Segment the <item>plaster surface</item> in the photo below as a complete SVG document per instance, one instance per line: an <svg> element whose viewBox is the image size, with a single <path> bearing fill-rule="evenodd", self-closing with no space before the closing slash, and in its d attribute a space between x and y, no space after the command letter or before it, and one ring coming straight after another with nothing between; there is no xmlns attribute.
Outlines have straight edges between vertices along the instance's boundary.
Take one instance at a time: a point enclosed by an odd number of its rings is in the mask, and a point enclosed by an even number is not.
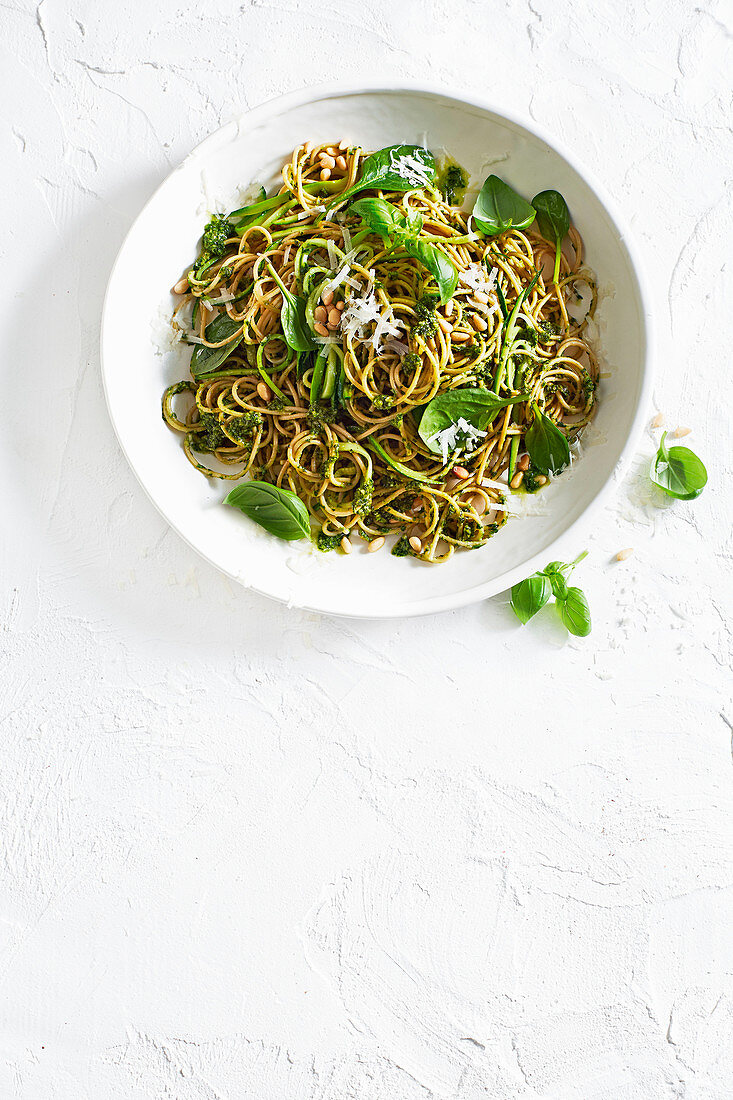
<svg viewBox="0 0 733 1100"><path fill-rule="evenodd" d="M723 1100L733 1080L733 794L731 760L730 408L733 12L725 0L645 0L588 5L563 0L221 1L216 4L7 0L0 9L4 274L0 587L0 1096L21 1100L392 1100ZM506 595L451 614L388 623L337 621L278 606L233 585L197 558L152 509L120 453L103 403L97 347L101 303L113 257L144 200L195 143L246 107L331 75L337 79L407 76L481 94L527 114L576 149L627 212L647 266L657 323L656 406L708 463L710 486L696 502L664 500L645 479L658 432L647 432L634 467L595 529L577 578L593 606L593 635L570 640L547 609L526 629L516 625Z"/></svg>

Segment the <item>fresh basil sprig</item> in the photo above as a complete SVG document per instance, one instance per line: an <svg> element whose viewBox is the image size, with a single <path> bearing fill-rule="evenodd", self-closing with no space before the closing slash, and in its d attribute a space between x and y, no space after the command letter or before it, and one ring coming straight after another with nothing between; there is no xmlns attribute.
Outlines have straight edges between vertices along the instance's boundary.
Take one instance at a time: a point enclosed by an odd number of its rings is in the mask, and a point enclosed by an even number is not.
<svg viewBox="0 0 733 1100"><path fill-rule="evenodd" d="M195 346L191 359L190 367L192 376L198 381L217 370L238 346L242 338L242 322L234 320L225 313L221 313L205 327L205 337L212 343L217 343L234 336L239 330L240 336L219 347L210 347L199 344Z"/></svg>
<svg viewBox="0 0 733 1100"><path fill-rule="evenodd" d="M285 540L291 541L310 536L310 525L308 511L302 500L292 491L279 488L267 482L249 480L235 487L225 499L225 503L237 508L273 535Z"/></svg>
<svg viewBox="0 0 733 1100"><path fill-rule="evenodd" d="M268 258L267 265L282 294L283 302L281 312L281 323L285 340L290 348L299 353L306 352L314 349L317 345L306 319L306 301L303 297L294 295L285 286L272 264Z"/></svg>
<svg viewBox="0 0 733 1100"><path fill-rule="evenodd" d="M415 158L421 166L430 184L434 183L436 171L435 161L431 153L422 146L406 145L398 145L385 148L370 155L363 163L359 179L347 190L334 196L334 201L341 202L346 198L367 189L405 192L425 185L418 181L417 175L410 176L408 167L402 174L394 164L402 157Z"/></svg>
<svg viewBox="0 0 733 1100"><path fill-rule="evenodd" d="M550 417L541 412L537 404L533 402L534 421L525 436L524 441L532 463L536 470L545 475L560 473L570 462L570 453L568 440L562 431L558 428Z"/></svg>
<svg viewBox="0 0 733 1100"><path fill-rule="evenodd" d="M511 607L524 626L549 600L553 594L562 621L568 631L576 636L585 637L591 632L591 617L587 599L579 587L568 587L567 582L576 565L587 556L587 551L583 551L572 563L552 562L543 570L532 575L511 588Z"/></svg>
<svg viewBox="0 0 733 1100"><path fill-rule="evenodd" d="M496 175L490 175L485 181L477 198L473 211L473 222L484 235L492 237L502 234L512 227L520 229L528 227L535 220L535 209Z"/></svg>
<svg viewBox="0 0 733 1100"><path fill-rule="evenodd" d="M699 496L707 483L708 476L705 466L696 454L687 447L679 446L667 447L665 442L667 433L665 431L661 438L658 451L652 463L650 474L650 479L665 492L678 499L691 500Z"/></svg>
<svg viewBox="0 0 733 1100"><path fill-rule="evenodd" d="M501 399L493 392L477 387L465 387L446 391L435 396L426 406L421 417L418 430L420 437L432 453L441 454L441 449L435 437L462 418L479 430L485 430L500 410L528 399L526 394Z"/></svg>
<svg viewBox="0 0 733 1100"><path fill-rule="evenodd" d="M362 198L350 205L349 211L358 214L371 230L381 236L385 243L395 248L403 247L408 254L428 270L435 280L440 291L440 301L443 305L453 296L458 282L458 271L448 257L432 242L419 238L423 220L419 213L413 211L404 216L394 205L379 198Z"/></svg>
<svg viewBox="0 0 733 1100"><path fill-rule="evenodd" d="M570 222L569 209L563 197L557 190L546 190L534 196L532 203L537 215L537 223L542 236L555 243L556 249L553 283L557 283L559 276L562 243L569 230Z"/></svg>

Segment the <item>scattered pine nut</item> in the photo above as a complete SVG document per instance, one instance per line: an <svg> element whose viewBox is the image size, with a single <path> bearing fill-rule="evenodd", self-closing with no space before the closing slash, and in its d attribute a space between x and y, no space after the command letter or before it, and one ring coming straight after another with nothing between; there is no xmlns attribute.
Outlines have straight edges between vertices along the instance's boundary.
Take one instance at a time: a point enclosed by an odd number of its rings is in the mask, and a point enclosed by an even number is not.
<svg viewBox="0 0 733 1100"><path fill-rule="evenodd" d="M618 552L615 557L617 561L623 561L629 558L633 553L633 548L627 548Z"/></svg>
<svg viewBox="0 0 733 1100"><path fill-rule="evenodd" d="M452 331L452 327L446 319L440 315L436 315L436 320L439 326L445 335L449 335Z"/></svg>
<svg viewBox="0 0 733 1100"><path fill-rule="evenodd" d="M327 327L323 324L317 321L314 325L314 329L317 334L323 337L327 337L329 334Z"/></svg>
<svg viewBox="0 0 733 1100"><path fill-rule="evenodd" d="M672 434L674 437L679 438L686 436L691 433L692 429L687 427L678 427Z"/></svg>
<svg viewBox="0 0 733 1100"><path fill-rule="evenodd" d="M331 178L331 170L325 167L320 173L320 181L326 181Z"/></svg>
<svg viewBox="0 0 733 1100"><path fill-rule="evenodd" d="M416 553L420 553L422 550L422 543L419 537L414 535L409 538L409 544L412 549Z"/></svg>
<svg viewBox="0 0 733 1100"><path fill-rule="evenodd" d="M461 480L466 480L471 476L468 470L461 466L455 466L452 471L453 475Z"/></svg>
<svg viewBox="0 0 733 1100"><path fill-rule="evenodd" d="M344 536L340 542L340 546L343 552L347 555L351 553L353 548L351 543L347 536Z"/></svg>
<svg viewBox="0 0 733 1100"><path fill-rule="evenodd" d="M188 274L179 280L172 288L171 292L176 295L182 295L188 292L189 288Z"/></svg>
<svg viewBox="0 0 733 1100"><path fill-rule="evenodd" d="M530 459L529 454L523 454L519 459L517 465L517 469L526 472L529 468L530 463Z"/></svg>
<svg viewBox="0 0 733 1100"><path fill-rule="evenodd" d="M510 483L510 487L514 490L518 489L521 484L523 480L524 475L523 471L518 471L512 478Z"/></svg>
<svg viewBox="0 0 733 1100"><path fill-rule="evenodd" d="M338 149L342 151L346 151L350 145L346 139L342 139L338 145Z"/></svg>
<svg viewBox="0 0 733 1100"><path fill-rule="evenodd" d="M476 331L486 331L488 327L487 321L475 313L471 315L470 319L473 326Z"/></svg>
<svg viewBox="0 0 733 1100"><path fill-rule="evenodd" d="M489 300L488 295L481 291L475 291L473 296L475 300L483 304L487 304Z"/></svg>
<svg viewBox="0 0 733 1100"><path fill-rule="evenodd" d="M373 540L369 543L367 549L369 553L373 553L379 550L384 545L385 541L385 536L379 536Z"/></svg>
<svg viewBox="0 0 733 1100"><path fill-rule="evenodd" d="M346 304L344 300L342 300L336 303L336 309L340 311L344 310Z"/></svg>
<svg viewBox="0 0 733 1100"><path fill-rule="evenodd" d="M346 161L343 155L338 155L335 160L335 166L341 171L346 171Z"/></svg>
<svg viewBox="0 0 733 1100"><path fill-rule="evenodd" d="M663 413L658 413L651 421L651 428L657 428L661 427L664 423L665 419Z"/></svg>
<svg viewBox="0 0 733 1100"><path fill-rule="evenodd" d="M325 152L326 154L334 158L337 154L337 150L336 147L333 146L325 148Z"/></svg>
<svg viewBox="0 0 733 1100"><path fill-rule="evenodd" d="M334 295L334 291L331 289L329 289L323 293L321 297L321 300L324 306L329 307L333 299Z"/></svg>
<svg viewBox="0 0 733 1100"><path fill-rule="evenodd" d="M334 307L329 310L328 315L328 322L329 326L336 327L340 324L341 320L341 314L337 308Z"/></svg>
<svg viewBox="0 0 733 1100"><path fill-rule="evenodd" d="M460 331L456 332L455 329L452 333L452 341L455 343L465 343L471 340L472 338L470 333Z"/></svg>
<svg viewBox="0 0 733 1100"><path fill-rule="evenodd" d="M536 480L539 485L544 485L547 483L548 479L545 475L539 475Z"/></svg>
<svg viewBox="0 0 733 1100"><path fill-rule="evenodd" d="M321 167L327 169L332 170L335 166L336 163L334 157L323 152L320 156L320 161Z"/></svg>
<svg viewBox="0 0 733 1100"><path fill-rule="evenodd" d="M256 387L256 391L258 395L263 401L268 402L272 399L272 392L267 384L263 381L260 381Z"/></svg>
<svg viewBox="0 0 733 1100"><path fill-rule="evenodd" d="M447 317L453 316L454 308L454 301L451 297L448 301L445 308L445 313Z"/></svg>
<svg viewBox="0 0 733 1100"><path fill-rule="evenodd" d="M314 320L322 324L326 322L328 317L328 311L325 306L321 305L316 307L314 311Z"/></svg>

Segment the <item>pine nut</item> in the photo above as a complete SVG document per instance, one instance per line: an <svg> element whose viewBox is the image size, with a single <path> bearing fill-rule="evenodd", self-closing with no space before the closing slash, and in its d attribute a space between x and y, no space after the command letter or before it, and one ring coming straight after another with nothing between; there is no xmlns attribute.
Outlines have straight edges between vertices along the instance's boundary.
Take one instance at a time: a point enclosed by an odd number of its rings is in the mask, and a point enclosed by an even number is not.
<svg viewBox="0 0 733 1100"><path fill-rule="evenodd" d="M411 508L411 512L416 513L420 513L423 509L423 505L422 501L418 499L418 500L414 502Z"/></svg>
<svg viewBox="0 0 733 1100"><path fill-rule="evenodd" d="M336 147L333 146L325 148L325 152L326 154L334 158L337 154L337 150Z"/></svg>
<svg viewBox="0 0 733 1100"><path fill-rule="evenodd" d="M368 545L367 549L369 553L373 553L379 550L383 546L385 542L385 536L380 536L371 541Z"/></svg>
<svg viewBox="0 0 733 1100"><path fill-rule="evenodd" d="M544 485L547 483L548 479L545 475L539 475L536 480L539 485Z"/></svg>
<svg viewBox="0 0 733 1100"><path fill-rule="evenodd" d="M329 336L329 331L325 325L317 321L314 325L314 329L317 334L323 337Z"/></svg>
<svg viewBox="0 0 733 1100"><path fill-rule="evenodd" d="M447 303L445 307L445 313L447 317L451 317L454 311L454 301L451 297Z"/></svg>
<svg viewBox="0 0 733 1100"><path fill-rule="evenodd" d="M470 319L473 326L476 331L486 331L488 327L487 321L475 313L471 315Z"/></svg>
<svg viewBox="0 0 733 1100"><path fill-rule="evenodd" d="M530 458L528 454L523 454L519 459L517 464L517 468L522 471L526 472L529 468L530 462Z"/></svg>
<svg viewBox="0 0 733 1100"><path fill-rule="evenodd" d="M448 321L443 317L439 315L436 315L436 319L437 323L445 335L449 335L452 331L452 327Z"/></svg>
<svg viewBox="0 0 733 1100"><path fill-rule="evenodd" d="M347 536L344 536L340 542L340 546L343 552L348 555L352 552L353 547Z"/></svg>
<svg viewBox="0 0 733 1100"><path fill-rule="evenodd" d="M420 553L422 549L422 542L418 536L415 535L409 538L409 544L415 553Z"/></svg>
<svg viewBox="0 0 733 1100"><path fill-rule="evenodd" d="M679 427L672 433L674 437L679 438L686 436L691 433L692 429L685 427Z"/></svg>
<svg viewBox="0 0 733 1100"><path fill-rule="evenodd" d="M321 300L324 306L328 307L333 300L334 292L331 288L322 293Z"/></svg>
<svg viewBox="0 0 733 1100"><path fill-rule="evenodd" d="M328 322L329 326L338 327L341 321L341 314L337 308L334 307L329 310L328 315Z"/></svg>
<svg viewBox="0 0 733 1100"><path fill-rule="evenodd" d="M339 311L343 311L346 305L345 301L341 300L341 301L337 302L335 308Z"/></svg>
<svg viewBox="0 0 733 1100"><path fill-rule="evenodd" d="M657 428L661 427L664 423L665 419L663 413L658 413L651 421L651 428Z"/></svg>
<svg viewBox="0 0 733 1100"><path fill-rule="evenodd" d="M518 489L521 484L523 480L524 474L522 471L518 471L513 477L510 482L510 487L514 490Z"/></svg>
<svg viewBox="0 0 733 1100"><path fill-rule="evenodd" d="M188 292L189 288L188 274L179 280L172 288L172 293L176 295L182 295Z"/></svg>
<svg viewBox="0 0 733 1100"><path fill-rule="evenodd" d="M330 169L326 168L320 172L320 181L328 181L331 177L331 173Z"/></svg>
<svg viewBox="0 0 733 1100"><path fill-rule="evenodd" d="M338 149L342 151L346 151L350 145L346 139L342 139L338 145Z"/></svg>
<svg viewBox="0 0 733 1100"><path fill-rule="evenodd" d="M471 475L469 471L465 468L461 466L455 466L452 471L453 475L461 480L469 479Z"/></svg>
<svg viewBox="0 0 733 1100"><path fill-rule="evenodd" d="M346 171L346 161L343 155L338 155L335 160L335 166L341 171Z"/></svg>
<svg viewBox="0 0 733 1100"><path fill-rule="evenodd" d="M320 154L320 161L321 167L327 169L332 170L335 166L335 161L334 157L325 153Z"/></svg>
<svg viewBox="0 0 733 1100"><path fill-rule="evenodd" d="M322 305L315 308L314 313L314 317L315 321L324 324L327 320L328 316L328 312L325 306Z"/></svg>
<svg viewBox="0 0 733 1100"><path fill-rule="evenodd" d="M481 291L475 291L473 296L476 301L483 304L487 304L489 300L488 295Z"/></svg>
<svg viewBox="0 0 733 1100"><path fill-rule="evenodd" d="M272 392L267 384L263 380L257 384L256 390L257 394L263 401L268 402L272 399Z"/></svg>
<svg viewBox="0 0 733 1100"><path fill-rule="evenodd" d="M453 343L465 343L471 340L472 338L471 334L466 332L458 331L453 330L451 336Z"/></svg>
<svg viewBox="0 0 733 1100"><path fill-rule="evenodd" d="M623 561L629 558L633 553L633 548L627 548L620 551L616 554L616 561Z"/></svg>

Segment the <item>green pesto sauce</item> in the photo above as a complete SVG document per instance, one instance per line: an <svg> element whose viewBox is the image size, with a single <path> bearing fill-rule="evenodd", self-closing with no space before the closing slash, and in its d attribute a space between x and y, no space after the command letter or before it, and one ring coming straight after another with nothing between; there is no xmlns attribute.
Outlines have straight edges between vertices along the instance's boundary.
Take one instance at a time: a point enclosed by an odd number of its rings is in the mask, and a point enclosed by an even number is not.
<svg viewBox="0 0 733 1100"><path fill-rule="evenodd" d="M461 206L469 180L468 174L453 158L445 157L441 162L436 177L436 184L448 203L455 206Z"/></svg>

